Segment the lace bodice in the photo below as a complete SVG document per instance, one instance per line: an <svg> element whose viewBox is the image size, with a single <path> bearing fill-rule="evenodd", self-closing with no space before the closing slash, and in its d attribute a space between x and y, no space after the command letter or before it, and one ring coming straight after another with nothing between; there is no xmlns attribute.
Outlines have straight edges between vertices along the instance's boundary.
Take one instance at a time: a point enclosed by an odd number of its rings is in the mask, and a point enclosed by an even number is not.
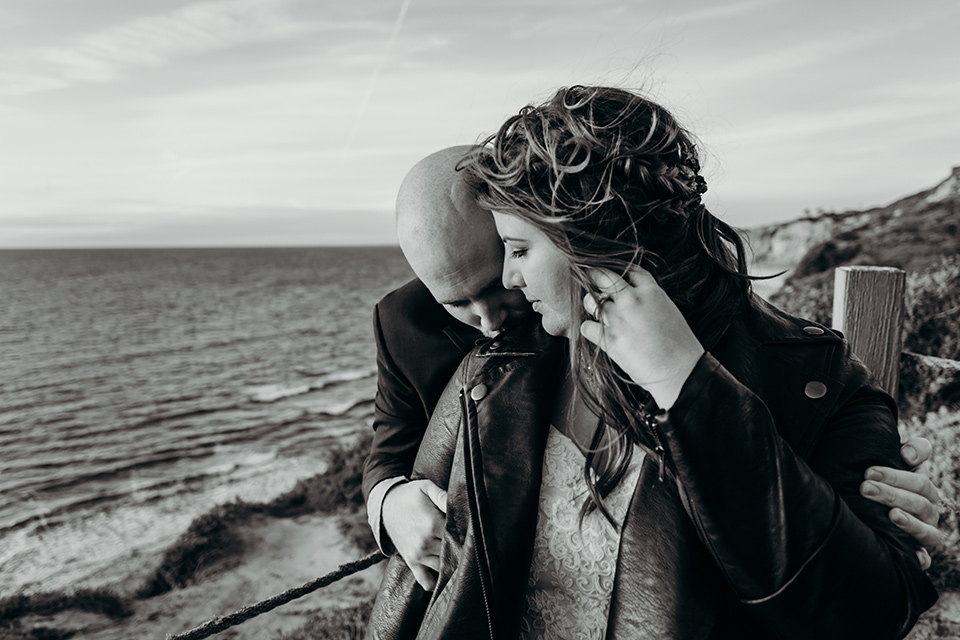
<svg viewBox="0 0 960 640"><path fill-rule="evenodd" d="M575 639L594 640L604 638L619 548L619 534L598 510L591 512L580 527L579 512L588 492L583 476L584 456L570 439L551 426L545 453L533 558L526 599L526 607L520 637L526 640ZM635 447L630 467L622 481L604 500L604 504L618 525L622 523L637 482L644 453L639 447Z"/></svg>

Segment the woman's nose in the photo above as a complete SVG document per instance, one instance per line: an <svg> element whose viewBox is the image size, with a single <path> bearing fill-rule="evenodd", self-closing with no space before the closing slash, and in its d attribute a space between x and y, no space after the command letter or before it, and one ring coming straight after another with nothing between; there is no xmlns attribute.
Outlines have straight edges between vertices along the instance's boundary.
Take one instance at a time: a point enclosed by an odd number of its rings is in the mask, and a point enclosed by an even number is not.
<svg viewBox="0 0 960 640"><path fill-rule="evenodd" d="M509 261L505 261L502 274L502 282L504 287L508 289L518 289L523 287L525 283L519 270L509 265Z"/></svg>

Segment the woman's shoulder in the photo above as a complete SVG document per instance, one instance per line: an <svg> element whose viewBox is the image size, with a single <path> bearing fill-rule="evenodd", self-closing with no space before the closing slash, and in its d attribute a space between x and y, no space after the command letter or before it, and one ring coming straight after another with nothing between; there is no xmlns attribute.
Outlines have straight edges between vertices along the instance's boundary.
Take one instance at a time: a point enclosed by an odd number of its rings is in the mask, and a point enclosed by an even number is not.
<svg viewBox="0 0 960 640"><path fill-rule="evenodd" d="M820 323L793 315L757 296L753 296L740 317L741 330L746 331L760 344L795 344L814 345L819 344L836 345L844 340L841 333Z"/></svg>
<svg viewBox="0 0 960 640"><path fill-rule="evenodd" d="M750 309L732 323L718 345L714 355L734 377L760 396L777 419L782 434L799 453L806 452L815 440L821 425L856 396L869 395L882 405L892 406L892 400L880 390L872 376L860 360L853 355L842 335L821 324L793 316L758 298Z"/></svg>

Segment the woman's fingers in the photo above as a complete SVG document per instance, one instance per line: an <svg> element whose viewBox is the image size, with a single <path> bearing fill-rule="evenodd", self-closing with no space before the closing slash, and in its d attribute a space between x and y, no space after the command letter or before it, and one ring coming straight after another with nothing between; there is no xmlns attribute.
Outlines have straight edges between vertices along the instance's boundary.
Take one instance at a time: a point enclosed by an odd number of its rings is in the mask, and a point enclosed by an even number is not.
<svg viewBox="0 0 960 640"><path fill-rule="evenodd" d="M617 293L632 287L636 287L647 281L655 285L657 283L650 272L638 265L634 265L622 276L608 269L596 268L588 268L585 272L588 278L600 292L615 297Z"/></svg>
<svg viewBox="0 0 960 640"><path fill-rule="evenodd" d="M603 293L612 296L629 287L630 283L620 276L611 270L599 268L588 268L585 273L589 280Z"/></svg>
<svg viewBox="0 0 960 640"><path fill-rule="evenodd" d="M602 328L599 322L587 320L581 323L580 332L582 336L602 349L606 350L604 343L603 345L602 334L603 336Z"/></svg>
<svg viewBox="0 0 960 640"><path fill-rule="evenodd" d="M601 301L599 297L591 293L589 293L584 296L583 301L584 309L588 315L594 318L598 318L598 311L602 301Z"/></svg>

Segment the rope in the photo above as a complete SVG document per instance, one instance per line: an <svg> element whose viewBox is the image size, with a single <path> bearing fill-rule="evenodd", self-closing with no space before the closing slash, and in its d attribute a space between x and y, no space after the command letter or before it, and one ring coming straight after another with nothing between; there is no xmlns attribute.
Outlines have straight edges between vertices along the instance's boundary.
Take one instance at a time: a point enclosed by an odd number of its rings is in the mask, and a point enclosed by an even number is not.
<svg viewBox="0 0 960 640"><path fill-rule="evenodd" d="M360 559L343 565L334 571L314 580L242 609L230 615L214 618L191 630L180 634L167 636L167 640L199 640L220 632L280 606L355 573L377 564L387 557L378 551Z"/></svg>

